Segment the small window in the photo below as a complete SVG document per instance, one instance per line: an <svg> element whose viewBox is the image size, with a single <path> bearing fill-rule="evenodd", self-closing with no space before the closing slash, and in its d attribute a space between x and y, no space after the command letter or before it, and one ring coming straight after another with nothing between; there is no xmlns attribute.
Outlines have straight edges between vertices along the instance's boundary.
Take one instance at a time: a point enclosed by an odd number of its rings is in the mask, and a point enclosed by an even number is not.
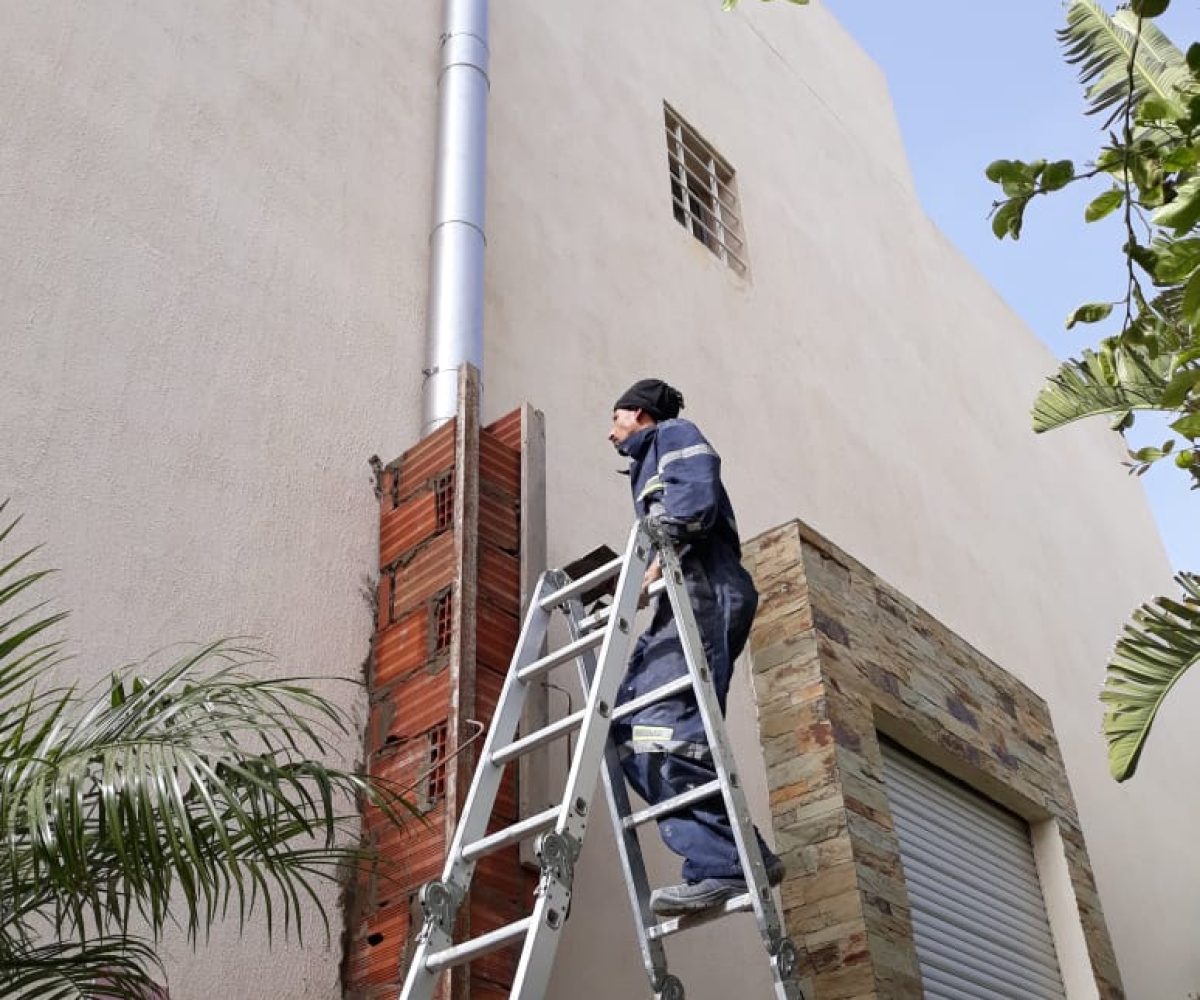
<svg viewBox="0 0 1200 1000"><path fill-rule="evenodd" d="M664 104L671 191L675 219L715 255L740 275L745 275L747 268L740 207L737 196L734 170L723 157L668 105Z"/></svg>

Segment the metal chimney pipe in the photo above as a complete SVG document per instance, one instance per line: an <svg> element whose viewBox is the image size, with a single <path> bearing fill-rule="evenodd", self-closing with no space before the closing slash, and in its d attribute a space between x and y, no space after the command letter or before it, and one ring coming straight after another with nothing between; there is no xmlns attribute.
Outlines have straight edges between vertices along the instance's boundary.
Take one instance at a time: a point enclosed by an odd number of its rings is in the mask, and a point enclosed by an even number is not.
<svg viewBox="0 0 1200 1000"><path fill-rule="evenodd" d="M458 367L467 362L483 372L483 324L487 103L489 89L488 0L445 0L445 23L441 43L438 126L432 225L425 380L423 388L423 434L428 434L457 414Z"/></svg>

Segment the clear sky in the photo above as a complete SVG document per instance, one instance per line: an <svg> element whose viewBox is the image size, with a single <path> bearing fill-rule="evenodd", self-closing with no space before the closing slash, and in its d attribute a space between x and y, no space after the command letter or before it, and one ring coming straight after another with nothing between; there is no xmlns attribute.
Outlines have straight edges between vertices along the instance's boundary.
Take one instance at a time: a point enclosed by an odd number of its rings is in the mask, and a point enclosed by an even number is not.
<svg viewBox="0 0 1200 1000"><path fill-rule="evenodd" d="M1101 144L1100 120L1083 115L1085 106L1074 68L1064 63L1054 31L1066 21L1058 0L1011 0L1002 4L963 0L920 0L904 4L874 0L822 0L886 73L917 188L927 213L1058 356L1064 358L1097 341L1109 329L1101 325L1064 330L1064 319L1078 303L1116 299L1123 293L1122 231L1115 218L1086 227L1082 208L1102 186L1037 200L1026 214L1025 230L1019 243L994 239L986 217L998 190L982 174L987 164L996 158L1088 160ZM1190 491L1184 473L1167 466L1153 469L1143 480L1174 568L1200 571L1200 491ZM1158 23L1181 49L1200 38L1200 5L1194 0L1176 0ZM1160 444L1170 433L1154 430L1143 415L1136 444ZM1030 385L1030 404L1040 387Z"/></svg>

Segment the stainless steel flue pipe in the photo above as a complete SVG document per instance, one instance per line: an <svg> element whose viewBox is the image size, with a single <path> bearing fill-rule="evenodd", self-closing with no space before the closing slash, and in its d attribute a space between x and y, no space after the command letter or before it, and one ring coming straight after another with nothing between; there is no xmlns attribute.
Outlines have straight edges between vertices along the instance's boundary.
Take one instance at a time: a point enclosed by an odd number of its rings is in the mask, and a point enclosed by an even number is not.
<svg viewBox="0 0 1200 1000"><path fill-rule="evenodd" d="M438 120L430 262L425 381L423 388L423 434L427 434L456 415L458 370L464 362L483 370L483 326L487 105L489 87L488 0L445 0L445 18L441 46Z"/></svg>

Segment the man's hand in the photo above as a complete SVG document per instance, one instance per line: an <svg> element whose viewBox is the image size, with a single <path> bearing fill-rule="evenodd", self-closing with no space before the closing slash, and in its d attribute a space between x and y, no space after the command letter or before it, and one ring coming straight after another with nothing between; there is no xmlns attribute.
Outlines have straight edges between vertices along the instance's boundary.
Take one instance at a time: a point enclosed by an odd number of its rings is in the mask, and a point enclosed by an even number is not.
<svg viewBox="0 0 1200 1000"><path fill-rule="evenodd" d="M649 602L649 588L662 577L662 570L660 560L656 554L645 572L641 586L638 607L642 608L646 607Z"/></svg>

